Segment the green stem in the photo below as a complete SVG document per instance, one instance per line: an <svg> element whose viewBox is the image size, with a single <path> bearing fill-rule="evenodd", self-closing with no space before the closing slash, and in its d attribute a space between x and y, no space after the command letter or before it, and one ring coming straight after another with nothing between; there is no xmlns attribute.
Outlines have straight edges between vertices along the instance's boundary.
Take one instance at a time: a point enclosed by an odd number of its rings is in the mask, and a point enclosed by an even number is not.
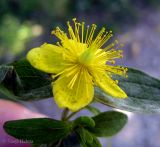
<svg viewBox="0 0 160 147"><path fill-rule="evenodd" d="M75 112L73 112L65 118L66 122L68 120L80 111L83 109L81 109Z"/></svg>
<svg viewBox="0 0 160 147"><path fill-rule="evenodd" d="M65 108L62 113L61 118L62 121L66 121L67 116L69 112L69 109ZM56 143L55 147L59 147L61 145L62 141L62 140L63 139L59 140L57 144Z"/></svg>
<svg viewBox="0 0 160 147"><path fill-rule="evenodd" d="M77 113L82 110L81 108L79 111L73 112L72 113L68 115L69 111L69 109L65 108L63 111L61 116L61 120L66 121L67 121L73 116ZM59 147L61 145L62 141L63 140L59 140L55 147Z"/></svg>
<svg viewBox="0 0 160 147"><path fill-rule="evenodd" d="M66 120L67 114L68 116L69 111L66 107L63 111L61 116L61 120Z"/></svg>

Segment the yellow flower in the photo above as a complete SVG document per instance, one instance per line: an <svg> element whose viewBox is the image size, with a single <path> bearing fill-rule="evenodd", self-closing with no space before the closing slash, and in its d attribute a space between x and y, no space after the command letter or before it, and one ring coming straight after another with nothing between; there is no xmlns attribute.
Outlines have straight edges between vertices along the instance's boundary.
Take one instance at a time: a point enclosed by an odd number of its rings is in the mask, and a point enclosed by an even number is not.
<svg viewBox="0 0 160 147"><path fill-rule="evenodd" d="M51 32L60 39L60 43L57 41L57 45L47 44L46 43L39 47L33 49L27 54L27 58L32 66L47 73L52 74L52 78L56 78L55 82L52 83L54 97L56 102L59 107L64 108L68 108L72 111L76 111L84 107L90 103L93 99L94 95L94 85L100 87L103 91L112 96L118 98L126 98L127 96L125 92L118 86L118 82L111 79L111 75L114 74L125 76L127 69L123 67L117 66L113 66L116 58L122 58L122 50L117 50L118 47L122 47L119 45L117 40L107 46L102 48L107 41L113 36L111 31L105 31L105 28L102 28L96 37L94 36L96 28L96 25L94 24L90 27L88 26L86 27L84 22L80 23L77 22L76 19L73 19L73 26L67 21L68 29L68 34L65 33L58 27Z"/></svg>

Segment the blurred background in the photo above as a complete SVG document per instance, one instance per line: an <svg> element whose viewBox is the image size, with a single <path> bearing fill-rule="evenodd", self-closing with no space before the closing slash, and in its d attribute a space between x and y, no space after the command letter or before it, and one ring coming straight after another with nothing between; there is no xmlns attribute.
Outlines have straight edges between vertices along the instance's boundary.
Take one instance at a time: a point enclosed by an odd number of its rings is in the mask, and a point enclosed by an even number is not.
<svg viewBox="0 0 160 147"><path fill-rule="evenodd" d="M140 69L155 77L160 78L160 65L159 67L160 59L160 0L84 0L12 0L0 0L0 64L5 64L18 59L25 57L28 50L34 47L39 46L43 43L46 42L54 43L54 37L50 35L51 30L57 26L63 27L65 30L66 21L70 20L75 17L80 21L84 21L88 24L96 23L100 28L103 26L113 30L115 37L125 44L124 49L124 59L119 64ZM103 146L122 147L160 147L160 115L147 115L128 113L129 118L129 122L121 132L112 138L106 138L102 139ZM58 118L60 111L54 103L53 98L36 102L28 103L24 104L32 111L41 113L54 118ZM99 105L104 111L110 109L105 106ZM83 110L80 114L84 114L89 113Z"/></svg>

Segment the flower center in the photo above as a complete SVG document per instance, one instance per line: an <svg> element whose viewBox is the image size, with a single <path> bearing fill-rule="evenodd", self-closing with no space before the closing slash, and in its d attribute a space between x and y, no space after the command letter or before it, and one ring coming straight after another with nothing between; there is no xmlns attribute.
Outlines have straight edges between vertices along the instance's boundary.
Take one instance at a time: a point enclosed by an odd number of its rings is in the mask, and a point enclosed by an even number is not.
<svg viewBox="0 0 160 147"><path fill-rule="evenodd" d="M90 50L89 48L85 50L79 57L78 61L79 63L84 65L88 65L93 61L94 53L95 52L91 51L91 48Z"/></svg>

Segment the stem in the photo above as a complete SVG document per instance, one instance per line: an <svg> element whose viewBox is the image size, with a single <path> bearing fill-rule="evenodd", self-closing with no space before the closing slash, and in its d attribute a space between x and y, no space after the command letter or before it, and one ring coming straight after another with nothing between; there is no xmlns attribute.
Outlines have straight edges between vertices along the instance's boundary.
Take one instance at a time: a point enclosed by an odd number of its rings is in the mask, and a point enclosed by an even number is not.
<svg viewBox="0 0 160 147"><path fill-rule="evenodd" d="M68 120L80 111L83 109L81 109L75 112L73 112L64 119L67 120Z"/></svg>
<svg viewBox="0 0 160 147"><path fill-rule="evenodd" d="M67 116L69 112L69 109L65 108L62 113L61 118L61 120L66 121ZM56 145L55 146L55 147L59 147L61 145L62 141L62 139L60 139Z"/></svg>
<svg viewBox="0 0 160 147"><path fill-rule="evenodd" d="M66 120L67 116L69 112L70 111L66 108L65 108L62 113L61 120Z"/></svg>
<svg viewBox="0 0 160 147"><path fill-rule="evenodd" d="M69 116L64 119L67 120L68 120L78 112L79 111L75 112L74 112L69 115L67 115Z"/></svg>
<svg viewBox="0 0 160 147"><path fill-rule="evenodd" d="M75 112L72 112L72 113L68 115L69 111L69 109L65 108L62 113L61 118L62 121L67 121L73 116L77 113L83 109L81 109ZM59 147L61 145L62 141L62 140L63 139L59 140L55 147Z"/></svg>

